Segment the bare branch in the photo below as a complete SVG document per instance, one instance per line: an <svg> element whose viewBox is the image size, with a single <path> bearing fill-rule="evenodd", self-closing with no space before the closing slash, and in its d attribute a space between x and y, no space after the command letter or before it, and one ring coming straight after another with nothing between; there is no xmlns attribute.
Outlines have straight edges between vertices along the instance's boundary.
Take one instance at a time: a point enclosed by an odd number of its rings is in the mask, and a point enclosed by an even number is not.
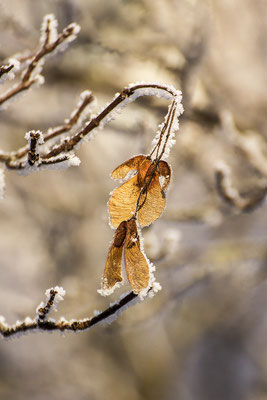
<svg viewBox="0 0 267 400"><path fill-rule="evenodd" d="M84 112L88 112L87 111L86 107L94 101L94 97L91 92L87 90L81 93L79 101L75 110L71 112L70 118L66 120L64 125L58 126L54 128L49 128L47 132L43 136L44 143L45 143L54 138L58 136L68 132L77 125L82 122L82 117ZM18 160L22 158L27 154L28 150L28 144L15 152L10 153L6 153L0 152L0 161L4 162L9 161L8 169L10 167L10 162Z"/></svg>
<svg viewBox="0 0 267 400"><path fill-rule="evenodd" d="M180 107L181 92L177 90L173 87L156 83L140 83L132 84L123 89L121 93L117 94L111 102L85 125L80 131L65 139L60 143L49 149L44 153L40 152L40 157L38 165L35 163L35 168L29 169L27 161L18 161L28 153L28 145L8 155L5 153L0 154L0 161L5 162L8 169L23 171L27 174L41 169L42 167L54 164L59 164L63 161L73 160L73 156L72 152L88 134L98 127L102 127L107 123L114 119L114 109L118 113L129 103L141 96L154 96L163 97L168 100L174 98L171 109L171 121L168 121L166 127L161 134L163 136L167 131L160 157L161 158L165 150L167 141L169 140L171 127L176 116L182 112L182 107ZM44 137L45 142L70 130L80 119L87 105L91 103L94 99L92 93L87 91L82 96L77 109L71 115L70 119L66 121L66 125L49 130ZM64 166L77 165L77 162Z"/></svg>
<svg viewBox="0 0 267 400"><path fill-rule="evenodd" d="M27 175L34 172L46 169L63 169L67 168L71 166L80 166L80 161L78 157L71 153L61 153L59 155L46 160L39 158L39 161L32 166L26 161L12 161L8 160L6 163L7 168L12 170L16 170L19 174L23 175Z"/></svg>
<svg viewBox="0 0 267 400"><path fill-rule="evenodd" d="M135 304L134 300L137 300L138 296L132 292L125 294L116 302L110 305L108 308L92 317L79 320L72 320L68 321L63 318L57 321L47 319L48 314L54 306L55 302L63 299L60 290L64 289L56 287L47 290L46 294L48 298L46 304L41 303L36 310L38 316L34 319L27 317L24 321L11 325L6 324L4 318L0 316L0 334L6 338L14 336L18 334L32 332L37 330L44 331L61 331L59 332L70 331L77 332L86 330L101 322L108 322L110 318L115 319L118 312L122 313L130 304L131 302ZM56 299L59 294L60 298Z"/></svg>
<svg viewBox="0 0 267 400"><path fill-rule="evenodd" d="M0 106L20 93L28 89L35 84L42 84L43 80L40 74L44 61L45 56L49 55L62 45L62 44L67 43L75 39L80 29L78 25L74 24L68 25L62 32L62 33L55 38L51 33L52 32L51 27L54 17L50 15L44 18L45 29L43 29L44 37L41 44L41 48L36 52L25 70L22 74L21 81L17 83L17 84L0 96ZM51 35L54 40L50 43Z"/></svg>
<svg viewBox="0 0 267 400"><path fill-rule="evenodd" d="M150 95L149 96L156 95L170 99L180 95L179 91L172 87L155 83L143 83L139 84L130 85L122 90L122 92L115 96L115 98L95 117L90 120L90 121L82 130L71 137L63 143L55 147L42 158L48 158L53 157L61 153L62 151L67 152L72 150L94 129L100 126L104 126L107 122L111 121L114 117L112 113L116 108L118 113L121 108L123 108L130 102L134 101L137 97Z"/></svg>
<svg viewBox="0 0 267 400"><path fill-rule="evenodd" d="M57 127L53 129L49 129L46 135L44 135L44 142L46 142L51 139L62 134L70 131L74 126L78 124L81 118L83 113L86 109L86 107L94 101L94 97L90 91L85 91L81 93L79 102L76 109L72 112L70 118L66 120L64 125ZM87 118L88 120L88 116L86 116Z"/></svg>

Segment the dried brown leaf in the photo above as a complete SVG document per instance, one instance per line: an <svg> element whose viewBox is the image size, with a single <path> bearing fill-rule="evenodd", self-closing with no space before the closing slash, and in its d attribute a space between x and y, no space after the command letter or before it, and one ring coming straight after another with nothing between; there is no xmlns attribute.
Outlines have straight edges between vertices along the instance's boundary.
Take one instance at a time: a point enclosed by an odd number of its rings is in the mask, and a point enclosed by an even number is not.
<svg viewBox="0 0 267 400"><path fill-rule="evenodd" d="M138 293L143 290L146 289L149 283L149 268L148 263L144 255L141 251L140 246L140 240L138 235L137 228L135 220L130 220L127 224L127 232L125 242L124 256L125 258L125 267L128 279L134 293Z"/></svg>
<svg viewBox="0 0 267 400"><path fill-rule="evenodd" d="M133 157L126 161L113 170L112 175L111 175L113 179L122 179L126 177L128 173L132 170L138 170L143 161L146 160L146 156L142 155L140 155Z"/></svg>
<svg viewBox="0 0 267 400"><path fill-rule="evenodd" d="M137 175L128 181L124 183L119 187L114 190L108 204L110 216L110 221L113 227L117 228L122 221L126 221L132 217L135 211L136 205L140 192L140 188L137 181Z"/></svg>
<svg viewBox="0 0 267 400"><path fill-rule="evenodd" d="M102 282L102 291L110 291L118 283L122 282L123 278L122 277L121 269L122 265L122 257L123 245L125 240L126 234L126 229L127 229L125 220L119 226L115 233L114 238L109 250L105 266Z"/></svg>

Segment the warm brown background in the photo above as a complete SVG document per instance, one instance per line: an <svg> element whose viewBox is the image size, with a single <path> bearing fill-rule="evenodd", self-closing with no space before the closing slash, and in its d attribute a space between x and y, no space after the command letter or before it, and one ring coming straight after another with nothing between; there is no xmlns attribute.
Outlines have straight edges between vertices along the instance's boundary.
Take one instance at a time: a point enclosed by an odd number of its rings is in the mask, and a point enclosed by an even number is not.
<svg viewBox="0 0 267 400"><path fill-rule="evenodd" d="M65 53L49 59L44 70L46 84L22 97L1 114L1 130L0 149L13 150L24 144L25 131L32 129L45 129L60 124L69 115L81 91L91 88L98 99L99 108L129 83L141 80L169 82L184 91L185 114L181 119L181 129L170 158L174 173L164 216L144 232L146 252L157 266L157 278L164 288L155 298L130 309L111 326L100 326L80 335L36 334L9 341L0 340L0 399L83 400L138 400L144 399L219 400L267 399L267 295L266 289L267 231L266 204L249 214L242 214L223 203L216 193L214 174L216 160L223 159L231 167L234 186L244 195L251 196L266 184L267 178L267 89L267 2L263 0L144 0L140 1L122 0L0 0L0 56L2 60L15 53L37 47L41 18L47 13L55 13L61 29L73 20L81 25L81 34ZM106 206L109 193L116 184L108 177L111 170L130 156L149 150L151 140L166 111L166 104L156 99L147 99L130 105L119 118L77 152L82 162L80 167L59 172L48 171L25 177L6 171L6 197L0 204L0 311L10 323L33 314L48 287L61 284L68 292L56 316L80 318L92 315L94 309L105 309L110 299L101 298L97 293L112 232L108 225ZM256 156L250 160L246 152L256 146Z"/></svg>

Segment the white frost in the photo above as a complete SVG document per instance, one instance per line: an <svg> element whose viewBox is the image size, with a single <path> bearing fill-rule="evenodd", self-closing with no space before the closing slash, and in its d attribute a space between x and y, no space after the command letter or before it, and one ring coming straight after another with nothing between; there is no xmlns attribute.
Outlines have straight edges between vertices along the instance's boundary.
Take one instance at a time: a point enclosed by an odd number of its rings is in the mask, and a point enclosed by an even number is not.
<svg viewBox="0 0 267 400"><path fill-rule="evenodd" d="M4 316L0 315L0 324L2 327L6 329L7 327L8 329L8 323L7 325L6 320Z"/></svg>
<svg viewBox="0 0 267 400"><path fill-rule="evenodd" d="M161 159L166 160L169 155L171 147L176 143L174 138L177 130L179 130L179 116L184 112L183 107L181 103L182 97L180 90L175 92L177 92L174 97L173 102L169 105L167 113L165 117L164 122L159 125L156 135L152 142L152 151L158 143L161 135L162 135L161 143L157 151L159 155L163 152ZM162 133L165 128L164 135Z"/></svg>
<svg viewBox="0 0 267 400"><path fill-rule="evenodd" d="M31 139L36 139L37 141L37 145L36 149L38 152L38 145L44 143L44 137L41 131L39 130L33 130L26 132L25 137L26 140L30 142ZM30 148L30 143L29 145L29 150Z"/></svg>
<svg viewBox="0 0 267 400"><path fill-rule="evenodd" d="M0 169L0 199L1 201L4 197L5 189L5 180L4 173L3 169Z"/></svg>
<svg viewBox="0 0 267 400"><path fill-rule="evenodd" d="M31 318L30 317L26 317L24 321L25 325L28 326L34 324L35 321Z"/></svg>
<svg viewBox="0 0 267 400"><path fill-rule="evenodd" d="M38 162L36 163L32 166L27 163L26 163L24 168L22 169L18 169L17 172L19 175L23 175L26 176L30 174L38 171L47 170L59 170L66 169L73 166L79 166L80 164L80 159L76 156L73 154L62 153L58 156L49 158L48 160L42 160L41 157L38 164Z"/></svg>
<svg viewBox="0 0 267 400"><path fill-rule="evenodd" d="M176 90L173 86L164 85L160 83L156 82L139 82L128 85L128 88L133 88L137 86L144 86L135 90L134 90L133 94L127 97L111 112L102 120L100 124L100 128L103 128L106 124L115 119L116 115L121 113L122 110L130 103L136 100L137 98L145 96L155 96L159 98L163 98L167 100L175 99L177 106L177 118L183 112L183 108L181 104L181 100L182 98L180 90ZM114 97L112 102L121 94L117 93ZM101 113L111 103L109 103L99 112ZM150 87L155 86L157 87Z"/></svg>
<svg viewBox="0 0 267 400"><path fill-rule="evenodd" d="M40 314L39 311L40 309L45 307L45 305L43 301L36 307L36 314L39 315Z"/></svg>
<svg viewBox="0 0 267 400"><path fill-rule="evenodd" d="M126 309L135 305L139 302L140 302L140 298L137 296L134 298L125 305L123 306L113 314L101 321L97 324L110 324L116 320ZM130 291L125 293L124 293L120 296L118 300L110 304L109 307L112 307L117 304L129 294L131 293ZM94 316L96 316L102 313L101 311L95 310L94 312Z"/></svg>
<svg viewBox="0 0 267 400"><path fill-rule="evenodd" d="M50 295L51 290L58 292L57 293L54 300L56 303L64 300L64 295L65 297L66 292L63 287L55 286L57 287L54 287L47 289L45 293L47 299L48 301L51 295L51 293Z"/></svg>
<svg viewBox="0 0 267 400"><path fill-rule="evenodd" d="M35 76L34 74L34 79L35 81L33 85L32 84L31 88L36 87L34 88L39 88L40 86L44 84L45 80L44 76L40 75L41 74L36 74Z"/></svg>
<svg viewBox="0 0 267 400"><path fill-rule="evenodd" d="M57 287L53 287L46 290L45 294L48 302L49 298L50 299L51 295L50 293L52 289L58 293L55 295L53 306L54 311L57 311L57 306L59 302L64 300L64 295L65 297L66 291L62 288L64 287L55 286Z"/></svg>
<svg viewBox="0 0 267 400"><path fill-rule="evenodd" d="M140 300L144 300L149 293L150 298L151 297L158 291L153 292L153 287L161 287L159 283L156 282L155 278L154 273L156 269L155 265L149 260L144 251L143 236L140 228L137 223L138 237L139 235L140 245L140 249L147 262L149 269L149 281L147 287L142 290L138 293L138 298L139 296Z"/></svg>
<svg viewBox="0 0 267 400"><path fill-rule="evenodd" d="M124 282L123 281L121 282L116 282L114 286L110 288L105 288L101 287L103 288L97 290L97 291L100 295L105 297L111 295L115 290L117 288L121 287ZM105 286L105 283L102 279L102 286Z"/></svg>
<svg viewBox="0 0 267 400"><path fill-rule="evenodd" d="M76 39L78 34L79 34L80 30L81 29L79 25L75 23L72 23L66 27L63 31L63 33L67 32L71 30L72 30L72 32L69 36L65 38L63 42L59 44L53 53L55 54L56 53L59 51L61 52L65 51L69 44L70 43Z"/></svg>
<svg viewBox="0 0 267 400"><path fill-rule="evenodd" d="M58 22L54 15L55 14L49 14L44 16L43 21L41 27L40 43L43 45L47 39L48 39L47 45L48 44L50 44L56 41L58 36L57 28L58 26Z"/></svg>
<svg viewBox="0 0 267 400"><path fill-rule="evenodd" d="M13 68L8 72L4 74L1 78L1 83L8 79L9 80L13 80L15 77L16 71L17 73L20 68L20 62L15 58L9 58L8 61L8 65L13 65Z"/></svg>

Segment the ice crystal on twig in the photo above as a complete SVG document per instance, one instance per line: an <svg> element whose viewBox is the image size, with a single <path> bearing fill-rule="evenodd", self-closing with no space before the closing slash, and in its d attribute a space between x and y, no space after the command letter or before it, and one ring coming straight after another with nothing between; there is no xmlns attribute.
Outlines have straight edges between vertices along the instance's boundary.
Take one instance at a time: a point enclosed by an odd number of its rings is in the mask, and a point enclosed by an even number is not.
<svg viewBox="0 0 267 400"><path fill-rule="evenodd" d="M38 307L37 306L36 312L38 316L38 320L42 320L43 322L46 317L47 317L51 310L57 311L57 307L59 302L64 300L65 292L66 294L65 290L61 287L55 286L57 287L51 288L46 290L45 294L47 298L47 301L45 305L42 301Z"/></svg>
<svg viewBox="0 0 267 400"><path fill-rule="evenodd" d="M57 28L58 26L58 22L53 14L47 14L43 19L43 20L40 31L41 31L40 38L40 42L41 46L47 46L56 41L58 37L58 33Z"/></svg>
<svg viewBox="0 0 267 400"><path fill-rule="evenodd" d="M44 20L41 29L41 38L40 40L41 46L33 56L28 60L27 65L21 76L21 80L10 89L0 96L0 106L4 105L5 109L10 100L17 97L19 94L23 93L33 86L39 86L44 83L44 79L41 74L46 57L59 49L64 50L67 44L74 40L81 29L77 24L73 23L69 25L63 30L61 34L57 34L56 27L57 23L53 15L44 16ZM12 63L15 67L16 63Z"/></svg>
<svg viewBox="0 0 267 400"><path fill-rule="evenodd" d="M35 131L33 130L26 133L25 138L29 143L28 156L28 161L27 159L28 164L32 167L35 164L39 165L38 164L40 159L39 154L39 145L44 143L44 139L43 135L41 131Z"/></svg>

